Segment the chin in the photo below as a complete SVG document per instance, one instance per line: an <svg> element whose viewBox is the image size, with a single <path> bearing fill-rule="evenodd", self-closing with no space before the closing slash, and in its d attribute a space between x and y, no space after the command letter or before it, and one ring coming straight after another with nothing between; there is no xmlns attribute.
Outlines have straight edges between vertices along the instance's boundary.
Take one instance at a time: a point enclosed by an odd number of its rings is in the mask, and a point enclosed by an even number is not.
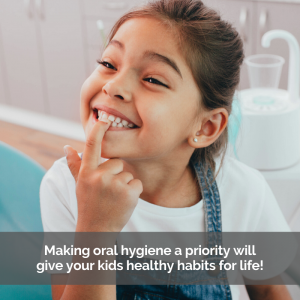
<svg viewBox="0 0 300 300"><path fill-rule="evenodd" d="M106 148L102 146L101 151L101 157L104 158L108 159L113 158L119 157L120 153L117 152L119 151L105 151L107 150L103 148Z"/></svg>

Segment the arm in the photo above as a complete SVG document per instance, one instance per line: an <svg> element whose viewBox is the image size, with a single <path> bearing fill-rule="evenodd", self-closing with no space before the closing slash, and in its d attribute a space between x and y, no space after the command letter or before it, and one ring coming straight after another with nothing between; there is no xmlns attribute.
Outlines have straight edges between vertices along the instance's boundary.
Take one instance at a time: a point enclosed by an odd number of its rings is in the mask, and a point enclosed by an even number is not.
<svg viewBox="0 0 300 300"><path fill-rule="evenodd" d="M74 300L91 299L112 300L116 300L116 285L75 285L71 286L61 285L52 285L52 300L66 300L70 299ZM55 277L61 275L52 275L51 279L55 280Z"/></svg>
<svg viewBox="0 0 300 300"><path fill-rule="evenodd" d="M277 276L269 279L267 279L259 282L265 284L257 285L257 281L253 281L249 279L244 277L244 281L246 284L246 288L250 299L253 300L292 300L292 299L280 275ZM270 283L276 284L275 283L278 285L270 285Z"/></svg>
<svg viewBox="0 0 300 300"><path fill-rule="evenodd" d="M253 300L292 300L292 299L285 285L246 285L246 288L250 299Z"/></svg>
<svg viewBox="0 0 300 300"><path fill-rule="evenodd" d="M67 148L67 159L69 168L76 182L76 192L78 207L78 218L76 232L106 232L117 233L121 231L128 221L138 201L139 196L143 190L141 181L133 178L132 174L123 171L123 162L119 159L114 158L99 165L99 159L101 156L101 144L105 133L109 127L111 121L96 122L86 142L82 162L75 150L70 147ZM94 282L89 285L83 285L81 280L86 279L87 273L75 271L69 274L59 275L51 275L53 300L77 300L85 299L90 300L95 299L108 300L112 300L116 299L116 285L100 285ZM95 273L89 271L89 278L93 279L98 278L94 276L104 276L110 282L115 282L115 271L106 271L100 272L95 269ZM87 247L86 243L75 237L75 247ZM107 247L115 244L115 239L107 241L103 241ZM82 258L79 256L73 256L73 262L81 262ZM116 259L111 256L102 259ZM89 279L85 282L90 283Z"/></svg>

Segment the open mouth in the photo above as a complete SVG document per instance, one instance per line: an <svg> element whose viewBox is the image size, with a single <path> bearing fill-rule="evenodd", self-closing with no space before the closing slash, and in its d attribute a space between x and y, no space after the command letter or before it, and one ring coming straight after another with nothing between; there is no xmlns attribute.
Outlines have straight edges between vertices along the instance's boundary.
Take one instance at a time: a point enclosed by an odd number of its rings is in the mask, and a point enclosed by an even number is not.
<svg viewBox="0 0 300 300"><path fill-rule="evenodd" d="M108 119L112 122L110 126L112 127L121 128L126 128L131 129L138 128L138 126L133 123L127 121L119 117L117 117L112 114L106 113L108 112L103 111L103 114L106 114ZM95 108L96 109L93 109L94 118L97 119L102 111Z"/></svg>

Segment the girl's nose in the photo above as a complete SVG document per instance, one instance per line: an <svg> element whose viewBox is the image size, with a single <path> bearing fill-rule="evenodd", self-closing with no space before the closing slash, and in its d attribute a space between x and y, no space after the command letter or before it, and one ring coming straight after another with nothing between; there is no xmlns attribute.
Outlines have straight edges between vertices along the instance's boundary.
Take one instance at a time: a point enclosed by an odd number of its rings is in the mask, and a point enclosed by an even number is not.
<svg viewBox="0 0 300 300"><path fill-rule="evenodd" d="M131 101L132 99L132 90L133 86L132 80L129 80L129 78L124 78L124 76L121 78L115 78L109 81L103 86L102 91L107 94L113 99L120 99L126 101Z"/></svg>

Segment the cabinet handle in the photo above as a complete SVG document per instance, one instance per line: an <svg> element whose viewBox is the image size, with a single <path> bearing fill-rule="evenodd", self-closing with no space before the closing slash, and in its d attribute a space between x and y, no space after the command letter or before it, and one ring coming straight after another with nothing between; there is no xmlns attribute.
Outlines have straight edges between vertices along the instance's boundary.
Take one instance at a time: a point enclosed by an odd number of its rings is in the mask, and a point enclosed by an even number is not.
<svg viewBox="0 0 300 300"><path fill-rule="evenodd" d="M40 19L44 19L44 1L42 0L35 0L36 6Z"/></svg>
<svg viewBox="0 0 300 300"><path fill-rule="evenodd" d="M260 39L261 41L262 37L266 31L267 15L267 11L265 10L263 10L260 15L259 22L259 27Z"/></svg>
<svg viewBox="0 0 300 300"><path fill-rule="evenodd" d="M105 4L105 8L110 9L122 9L126 8L127 4L128 3L122 2L110 2L112 3L107 3Z"/></svg>
<svg viewBox="0 0 300 300"><path fill-rule="evenodd" d="M26 13L29 18L32 18L33 16L32 9L32 5L31 0L23 0L25 8Z"/></svg>
<svg viewBox="0 0 300 300"><path fill-rule="evenodd" d="M241 36L244 42L247 43L248 39L246 33L246 29L247 19L248 13L247 8L242 8L240 14L240 19L239 17L240 23L240 30Z"/></svg>

